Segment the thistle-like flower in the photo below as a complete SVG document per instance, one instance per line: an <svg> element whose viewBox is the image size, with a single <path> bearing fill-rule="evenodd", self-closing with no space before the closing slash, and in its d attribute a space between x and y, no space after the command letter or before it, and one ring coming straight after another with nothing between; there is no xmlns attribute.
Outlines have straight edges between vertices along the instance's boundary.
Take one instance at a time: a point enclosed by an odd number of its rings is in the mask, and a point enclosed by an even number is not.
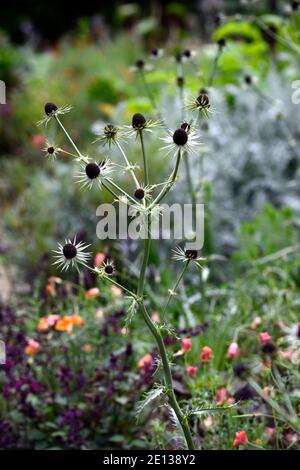
<svg viewBox="0 0 300 470"><path fill-rule="evenodd" d="M200 263L206 260L206 258L198 256L198 252L197 250L189 249L184 249L179 246L177 246L173 251L172 249L173 254L172 258L176 260L177 261L188 262L192 262L196 264L199 268L203 268L202 267Z"/></svg>
<svg viewBox="0 0 300 470"><path fill-rule="evenodd" d="M197 132L193 130L190 124L184 122L181 127L175 130L173 134L170 132L168 136L161 139L167 144L160 149L162 150L166 150L167 154L174 153L180 149L184 150L188 152L194 152L195 148L199 146L201 143L198 138Z"/></svg>
<svg viewBox="0 0 300 470"><path fill-rule="evenodd" d="M45 157L49 159L54 160L56 159L58 154L60 153L61 149L57 146L51 143L47 140L44 148L43 149L44 153L45 151Z"/></svg>
<svg viewBox="0 0 300 470"><path fill-rule="evenodd" d="M65 114L69 112L72 108L71 106L66 106L58 107L55 103L49 102L47 102L44 107L44 109L46 116L39 121L37 125L43 125L47 126L47 125L53 117Z"/></svg>
<svg viewBox="0 0 300 470"><path fill-rule="evenodd" d="M186 105L186 109L189 110L194 111L198 111L207 118L210 111L211 113L211 106L209 98L207 93L201 92L197 98L195 99L189 100Z"/></svg>
<svg viewBox="0 0 300 470"><path fill-rule="evenodd" d="M134 193L134 198L138 200L139 201L146 200L150 200L152 196L152 189L154 189L150 186L144 186L146 187L142 187L136 188L136 189Z"/></svg>
<svg viewBox="0 0 300 470"><path fill-rule="evenodd" d="M76 237L74 237L73 241L70 239L66 239L64 245L58 244L58 250L54 250L56 261L52 264L56 265L64 271L68 270L71 265L72 269L74 266L79 272L79 265L86 263L91 256L91 253L85 252L84 254L84 250L90 246L81 241L76 244Z"/></svg>
<svg viewBox="0 0 300 470"><path fill-rule="evenodd" d="M126 134L122 128L115 126L112 124L106 124L100 131L98 134L99 136L95 139L94 143L99 142L104 146L107 145L110 147L115 144L119 141L124 139Z"/></svg>
<svg viewBox="0 0 300 470"><path fill-rule="evenodd" d="M112 276L115 271L115 267L113 262L112 261L108 259L108 260L103 263L103 264L96 268L95 269L98 275L102 277L107 276Z"/></svg>
<svg viewBox="0 0 300 470"><path fill-rule="evenodd" d="M108 160L103 160L98 163L96 162L89 162L82 166L82 170L74 177L78 180L76 182L80 184L82 189L91 189L95 183L101 188L102 184L105 179L109 180L111 174L114 169L114 164Z"/></svg>

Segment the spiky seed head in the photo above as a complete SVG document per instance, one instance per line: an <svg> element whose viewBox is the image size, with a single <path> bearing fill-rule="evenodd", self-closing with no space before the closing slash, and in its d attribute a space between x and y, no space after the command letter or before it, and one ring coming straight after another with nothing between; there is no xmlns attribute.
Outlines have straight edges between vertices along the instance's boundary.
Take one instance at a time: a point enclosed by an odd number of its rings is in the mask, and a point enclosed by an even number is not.
<svg viewBox="0 0 300 470"><path fill-rule="evenodd" d="M158 48L154 48L151 50L151 54L155 57L157 57L159 53L159 49Z"/></svg>
<svg viewBox="0 0 300 470"><path fill-rule="evenodd" d="M66 243L63 247L63 255L64 255L66 259L70 260L76 257L77 253L77 250L74 244L70 243Z"/></svg>
<svg viewBox="0 0 300 470"><path fill-rule="evenodd" d="M177 145L182 146L186 144L188 140L188 135L185 129L180 128L176 130L173 135L173 142Z"/></svg>
<svg viewBox="0 0 300 470"><path fill-rule="evenodd" d="M52 115L54 113L58 110L58 108L55 104L51 102L47 102L44 107L45 113L48 116Z"/></svg>
<svg viewBox="0 0 300 470"><path fill-rule="evenodd" d="M94 179L98 177L100 173L100 166L96 163L91 162L86 165L85 170L86 174L89 179Z"/></svg>
<svg viewBox="0 0 300 470"><path fill-rule="evenodd" d="M210 103L208 95L205 93L200 93L197 99L197 102L201 108L206 108L210 107Z"/></svg>
<svg viewBox="0 0 300 470"><path fill-rule="evenodd" d="M184 49L183 55L184 57L189 58L192 56L192 53L190 49L186 49L185 51Z"/></svg>
<svg viewBox="0 0 300 470"><path fill-rule="evenodd" d="M191 127L189 123L185 122L181 124L181 129L186 130L184 131L189 132L190 128Z"/></svg>
<svg viewBox="0 0 300 470"><path fill-rule="evenodd" d="M138 59L135 64L138 69L142 70L144 68L145 64L144 60L140 59Z"/></svg>
<svg viewBox="0 0 300 470"><path fill-rule="evenodd" d="M220 49L224 48L226 45L226 40L224 38L220 38L218 41L218 45Z"/></svg>
<svg viewBox="0 0 300 470"><path fill-rule="evenodd" d="M132 118L132 127L135 129L143 129L146 123L146 120L144 116L140 113L135 113Z"/></svg>
<svg viewBox="0 0 300 470"><path fill-rule="evenodd" d="M135 191L134 195L136 199L141 200L144 198L145 194L145 192L143 188L137 188Z"/></svg>
<svg viewBox="0 0 300 470"><path fill-rule="evenodd" d="M198 255L197 250L195 250L187 249L186 251L185 249L185 254L186 258L191 259L196 259Z"/></svg>
<svg viewBox="0 0 300 470"><path fill-rule="evenodd" d="M251 75L246 75L244 78L245 82L247 85L251 85L252 83L252 79Z"/></svg>
<svg viewBox="0 0 300 470"><path fill-rule="evenodd" d="M51 146L47 148L47 153L50 155L54 154L55 150L56 149L52 146Z"/></svg>

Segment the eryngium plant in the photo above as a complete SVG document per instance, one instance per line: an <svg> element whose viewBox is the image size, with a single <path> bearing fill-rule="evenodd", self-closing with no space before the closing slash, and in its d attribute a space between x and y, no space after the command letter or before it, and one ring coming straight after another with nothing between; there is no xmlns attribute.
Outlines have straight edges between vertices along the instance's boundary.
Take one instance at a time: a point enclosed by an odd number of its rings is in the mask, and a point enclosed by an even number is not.
<svg viewBox="0 0 300 470"><path fill-rule="evenodd" d="M118 184L113 176L114 170L121 169L119 165L108 159L98 161L82 154L61 121L61 116L71 109L68 107L59 107L53 103L45 103L45 118L41 121L47 125L50 120L56 121L73 147L74 153L69 152L48 142L45 148L46 156L55 159L60 153L73 157L79 169L76 178L82 188L90 189L96 185L101 190L106 190L113 196L114 200L125 203L132 209L134 214L143 215L149 236L143 241L142 258L136 291L129 289L115 280L114 275L116 271L114 263L110 260L99 266L92 267L87 264L92 255L85 250L90 246L80 241L68 239L55 250L55 264L67 271L71 267L77 268L84 267L95 273L103 280L121 288L131 300L128 312L129 317L138 312L142 316L157 345L160 356L157 366L163 373L163 380L161 384L156 384L151 392L145 397L145 405L159 396L165 398L165 404L169 408L172 421L176 421L181 426L188 449L196 449L189 425L189 420L194 411L181 409L173 389L171 359L167 354L164 342L164 335L174 335L174 331L171 325L164 323L158 324L152 320L149 314L149 300L145 295L145 286L151 241L151 219L153 214L160 214L160 203L164 199L176 182L180 168L181 161L183 157L187 158L199 145L196 127L190 123L182 122L173 132L167 129L163 148L167 154L174 155L174 167L166 181L153 184L149 181L148 162L145 142L147 133L154 131L156 127L167 128L162 121L155 121L147 119L140 113L135 113L130 126L120 127L110 124L104 126L97 140L100 144L109 147L116 146L124 160L123 170L131 175L134 189L130 194ZM173 258L184 263L179 276L173 288L169 290L169 295L162 307L162 318L164 318L170 303L182 279L190 264L196 264L199 268L202 260L197 251L178 247L174 251ZM131 137L136 138L140 142L143 167L143 183L138 178L136 165L131 163L122 146L122 141ZM209 107L209 100L207 95L202 95L193 101L190 107L201 113ZM144 406L142 402L138 407L139 412Z"/></svg>

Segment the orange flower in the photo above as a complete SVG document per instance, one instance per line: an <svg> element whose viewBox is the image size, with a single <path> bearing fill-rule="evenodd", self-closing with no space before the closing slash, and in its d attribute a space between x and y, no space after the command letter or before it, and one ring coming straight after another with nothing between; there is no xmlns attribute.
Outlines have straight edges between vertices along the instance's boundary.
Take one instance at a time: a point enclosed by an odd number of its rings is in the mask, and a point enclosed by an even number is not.
<svg viewBox="0 0 300 470"><path fill-rule="evenodd" d="M82 347L83 352L88 353L90 353L92 351L92 347L91 344L87 343L88 344L84 344Z"/></svg>
<svg viewBox="0 0 300 470"><path fill-rule="evenodd" d="M245 431L238 431L240 432L236 432L235 435L236 436L233 442L233 446L237 447L242 446L246 444L248 439L247 440L247 435Z"/></svg>
<svg viewBox="0 0 300 470"><path fill-rule="evenodd" d="M209 363L212 357L212 349L208 346L204 346L200 354L200 358L203 363Z"/></svg>
<svg viewBox="0 0 300 470"><path fill-rule="evenodd" d="M73 330L73 326L77 326L79 327L83 326L84 322L84 320L78 314L74 314L72 315L64 316L57 321L55 325L55 329L58 331L64 331L70 334Z"/></svg>
<svg viewBox="0 0 300 470"><path fill-rule="evenodd" d="M48 330L49 328L48 322L46 317L41 317L43 318L40 318L37 329L38 329L38 331L44 332Z"/></svg>
<svg viewBox="0 0 300 470"><path fill-rule="evenodd" d="M153 356L149 353L148 353L140 359L138 363L138 367L139 369L143 369L146 372L150 370L153 360Z"/></svg>
<svg viewBox="0 0 300 470"><path fill-rule="evenodd" d="M52 295L50 296L55 296L56 294L56 289L54 284L52 283L50 283L46 285L46 290L47 294Z"/></svg>
<svg viewBox="0 0 300 470"><path fill-rule="evenodd" d="M24 351L26 355L33 355L37 354L40 350L40 344L39 342L32 339L27 339L27 345L24 350Z"/></svg>
<svg viewBox="0 0 300 470"><path fill-rule="evenodd" d="M183 352L187 352L191 351L192 347L192 339L190 338L184 338L180 340L181 346Z"/></svg>
<svg viewBox="0 0 300 470"><path fill-rule="evenodd" d="M63 282L61 278L56 276L51 276L48 278L48 282L51 283L61 284Z"/></svg>
<svg viewBox="0 0 300 470"><path fill-rule="evenodd" d="M85 296L86 299L91 298L95 298L99 296L100 294L100 292L98 288L97 287L93 287L95 288L92 288L86 291Z"/></svg>
<svg viewBox="0 0 300 470"><path fill-rule="evenodd" d="M73 315L69 317L73 325L78 326L80 327L84 325L84 321L82 317L81 317L77 314L73 314Z"/></svg>
<svg viewBox="0 0 300 470"><path fill-rule="evenodd" d="M94 262L95 267L97 267L101 265L105 260L106 257L104 253L100 252L99 252L95 255Z"/></svg>

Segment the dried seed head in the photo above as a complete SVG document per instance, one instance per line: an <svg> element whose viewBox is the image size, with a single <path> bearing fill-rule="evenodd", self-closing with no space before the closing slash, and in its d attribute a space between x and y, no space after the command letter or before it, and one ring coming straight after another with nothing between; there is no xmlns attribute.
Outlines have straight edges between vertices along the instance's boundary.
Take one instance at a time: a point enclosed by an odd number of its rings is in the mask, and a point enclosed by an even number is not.
<svg viewBox="0 0 300 470"><path fill-rule="evenodd" d="M155 57L157 57L159 54L159 49L157 48L153 48L151 51L151 55Z"/></svg>
<svg viewBox="0 0 300 470"><path fill-rule="evenodd" d="M54 154L55 150L56 149L52 146L47 148L47 153L50 155Z"/></svg>
<svg viewBox="0 0 300 470"><path fill-rule="evenodd" d="M144 60L140 59L138 59L135 64L138 69L142 70L144 68L145 64Z"/></svg>
<svg viewBox="0 0 300 470"><path fill-rule="evenodd" d="M106 274L111 275L113 273L114 269L112 265L111 264L107 264L104 269L104 270Z"/></svg>
<svg viewBox="0 0 300 470"><path fill-rule="evenodd" d="M190 58L192 55L192 53L190 49L186 49L186 51L185 49L182 55L187 58Z"/></svg>
<svg viewBox="0 0 300 470"><path fill-rule="evenodd" d="M77 254L77 250L75 246L71 243L66 243L63 247L63 254L65 257L65 258L69 260L75 258Z"/></svg>
<svg viewBox="0 0 300 470"><path fill-rule="evenodd" d="M181 124L181 129L182 129L187 132L189 132L190 128L190 124L186 122L185 122Z"/></svg>
<svg viewBox="0 0 300 470"><path fill-rule="evenodd" d="M117 132L117 128L113 125L111 124L107 124L104 128L104 133L106 137L110 137L111 138L115 136Z"/></svg>
<svg viewBox="0 0 300 470"><path fill-rule="evenodd" d="M247 85L251 85L252 83L252 79L251 75L246 75L244 78L245 82Z"/></svg>
<svg viewBox="0 0 300 470"><path fill-rule="evenodd" d="M178 77L177 78L177 83L178 87L183 87L184 85L184 77L180 76Z"/></svg>
<svg viewBox="0 0 300 470"><path fill-rule="evenodd" d="M145 192L143 188L137 188L135 191L134 195L136 199L141 200L144 198L145 194Z"/></svg>
<svg viewBox="0 0 300 470"><path fill-rule="evenodd" d="M200 93L200 94L197 99L197 102L201 108L208 108L210 107L210 103L208 95L205 93Z"/></svg>
<svg viewBox="0 0 300 470"><path fill-rule="evenodd" d="M51 114L55 112L59 109L58 108L54 103L48 102L47 102L44 107L45 112L47 116L53 115Z"/></svg>
<svg viewBox="0 0 300 470"><path fill-rule="evenodd" d="M145 118L142 114L138 113L136 113L132 118L132 127L135 129L143 129L146 123L146 119Z"/></svg>
<svg viewBox="0 0 300 470"><path fill-rule="evenodd" d="M196 259L198 255L197 250L193 250L187 249L189 250L185 250L185 254L186 258L191 259Z"/></svg>
<svg viewBox="0 0 300 470"><path fill-rule="evenodd" d="M187 143L188 139L188 135L186 131L184 129L180 128L176 130L173 135L173 141L176 145L181 146L185 145Z"/></svg>
<svg viewBox="0 0 300 470"><path fill-rule="evenodd" d="M224 38L220 38L218 41L218 45L220 49L223 49L226 45L226 40Z"/></svg>
<svg viewBox="0 0 300 470"><path fill-rule="evenodd" d="M100 173L100 166L96 163L88 163L85 168L85 170L86 174L89 179L94 179L98 177Z"/></svg>

